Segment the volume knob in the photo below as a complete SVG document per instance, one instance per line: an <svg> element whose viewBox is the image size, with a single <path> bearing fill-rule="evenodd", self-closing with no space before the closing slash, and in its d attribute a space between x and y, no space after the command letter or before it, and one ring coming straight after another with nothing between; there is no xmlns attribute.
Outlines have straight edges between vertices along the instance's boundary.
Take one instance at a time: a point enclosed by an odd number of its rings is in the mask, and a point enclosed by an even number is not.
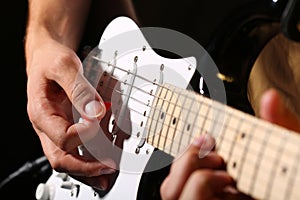
<svg viewBox="0 0 300 200"><path fill-rule="evenodd" d="M37 187L36 191L35 196L37 200L52 200L54 195L54 187L48 184L40 183Z"/></svg>

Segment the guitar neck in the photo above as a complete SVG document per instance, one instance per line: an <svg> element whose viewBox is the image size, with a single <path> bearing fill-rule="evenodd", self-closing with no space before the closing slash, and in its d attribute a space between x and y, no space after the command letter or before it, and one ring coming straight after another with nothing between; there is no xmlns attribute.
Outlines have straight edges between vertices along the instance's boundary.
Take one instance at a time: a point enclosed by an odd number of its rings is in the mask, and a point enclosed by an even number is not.
<svg viewBox="0 0 300 200"><path fill-rule="evenodd" d="M300 169L298 162L300 158L300 138L298 134L245 113L198 94L194 92L168 85L164 85L159 87L155 96L147 125L148 133L148 143L173 156L178 156L192 142L194 138L204 134L212 135L216 140L216 150L224 159L227 164L228 173L236 180L238 189L246 194L258 199L299 199L300 195Z"/></svg>

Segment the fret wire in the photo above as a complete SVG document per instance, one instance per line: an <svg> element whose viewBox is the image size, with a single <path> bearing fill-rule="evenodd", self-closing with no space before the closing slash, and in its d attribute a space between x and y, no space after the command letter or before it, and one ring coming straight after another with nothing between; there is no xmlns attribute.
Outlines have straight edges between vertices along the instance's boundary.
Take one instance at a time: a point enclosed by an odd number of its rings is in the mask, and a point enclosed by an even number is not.
<svg viewBox="0 0 300 200"><path fill-rule="evenodd" d="M263 154L264 154L266 145L267 143L267 139L271 136L269 135L273 132L272 131L271 129L270 132L266 131L265 134L262 144L261 143L259 154L260 156L257 157L255 164L256 168L255 166L253 174L251 181L252 179L249 190L251 194L252 192L253 194L254 186L255 188L256 179L258 171L258 169L261 163L261 159Z"/></svg>
<svg viewBox="0 0 300 200"><path fill-rule="evenodd" d="M158 102L160 99L161 98L156 98L157 95L155 95L156 105L154 107L155 110L154 111L152 110L153 108L152 106L151 111L153 111L152 115L153 114L154 115L156 109L158 104ZM148 135L147 139L149 137L149 133L150 131L153 123L151 123L155 120L156 120L157 123L158 121L158 119L154 119L152 117L152 120L150 122L150 126L148 130L150 130L148 131ZM153 137L151 145L152 144L153 146L154 142L155 136L154 138L155 130L154 133L152 137ZM161 96L162 90L161 88L159 96ZM155 129L156 131L156 126Z"/></svg>
<svg viewBox="0 0 300 200"><path fill-rule="evenodd" d="M251 140L253 143L252 136L254 135L250 133L254 133L254 132L257 128L257 124L256 124L252 122L250 122L250 120L246 121L251 124L251 128L248 134L247 133L247 137L248 135L247 140L248 138L247 142L244 147L244 150L241 157L241 166L238 171L237 175L237 179L238 181L241 176L243 170L244 172L244 165L246 157L246 156L249 152L248 148L249 148Z"/></svg>
<svg viewBox="0 0 300 200"><path fill-rule="evenodd" d="M183 105L185 105L186 100L188 99L192 101L192 103L195 98L193 97L188 96L188 91L186 90L180 90L180 95L178 99L176 100L178 101L180 97L184 97L184 101ZM182 140L181 140L183 135L184 133L184 132L183 130L180 134L180 138L178 145L177 143L178 147L176 152L177 154L180 150ZM180 122L182 122L181 117L180 118L181 112L178 118L178 122L176 123L175 132L177 129L177 127ZM183 120L184 127L183 125L183 129L184 128L186 124L186 122L188 118L188 117L187 115L185 120ZM172 141L170 149L171 151L173 148L174 141L173 143ZM173 137L173 139L175 135L174 133ZM197 116L197 114L194 115ZM176 89L175 87L174 89ZM189 133L188 135L190 135ZM190 142L190 139L189 140Z"/></svg>
<svg viewBox="0 0 300 200"><path fill-rule="evenodd" d="M207 107L207 111L203 121L201 126L200 127L200 133L203 133L204 128L208 117L209 115L209 113L211 109L211 102ZM193 125L191 132L192 134L194 131L195 125L194 127Z"/></svg>
<svg viewBox="0 0 300 200"><path fill-rule="evenodd" d="M234 131L238 131L238 130L230 126L230 123L227 127L232 130ZM231 115L232 118L233 116L236 117L238 116L232 115L230 112L229 114L228 121ZM136 111L134 111L140 114L140 115L144 115L140 112ZM153 120L153 119L148 116L148 119ZM196 124L195 127L199 129L199 128ZM212 121L215 123L216 123L216 121ZM155 108L156 107L152 108L155 109ZM252 136L251 133L250 135ZM253 122L252 124L254 124ZM220 148L220 145L219 146Z"/></svg>
<svg viewBox="0 0 300 200"><path fill-rule="evenodd" d="M227 141L226 137L224 140L226 142L230 142L228 143L232 144L232 140L228 141L230 140ZM248 152L250 154L252 154L251 148ZM267 174L268 171L269 173L269 169L265 169ZM269 156L268 157L266 154L265 159L268 159ZM263 169L259 169L261 170L264 170L264 166L263 168L262 166ZM256 154L255 152L254 154ZM271 148L271 147L270 146L270 148Z"/></svg>
<svg viewBox="0 0 300 200"><path fill-rule="evenodd" d="M168 139L169 132L172 120L172 116L174 115L175 110L178 99L177 97L176 102L175 104L174 102L174 107L172 111L172 114L170 114L170 123L166 123L168 124L167 127L168 127L166 132L167 136L166 134L166 139L164 141L163 148L164 150L166 146L166 142ZM171 93L171 98L169 99L172 99L174 94L174 89L173 87L173 91L169 88L168 87L168 92L171 91L172 95ZM160 134L158 140L158 144L157 142L158 146L160 144L160 140L162 136L162 134ZM168 113L170 106L170 104L168 104L168 107L166 109L166 113ZM160 112L159 117L161 113L162 112ZM163 106L164 105L160 106L163 107ZM162 131L163 130L159 131L162 132ZM175 135L175 133L172 134ZM172 142L171 144L173 144Z"/></svg>
<svg viewBox="0 0 300 200"><path fill-rule="evenodd" d="M272 166L272 171L271 169L272 173L270 174L275 174L276 170L276 163L280 163L279 162L281 159L283 152L284 145L286 144L286 134L283 134L283 140L280 140L280 144L278 149L277 150L275 160L273 165ZM269 179L268 184L268 188L267 186L268 190L266 192L266 197L269 197L271 193L271 191L273 186L274 176L270 176Z"/></svg>
<svg viewBox="0 0 300 200"><path fill-rule="evenodd" d="M230 149L229 151L227 163L230 163L232 154L233 152L233 150L236 145L236 139L241 126L242 126L242 125L244 121L244 119L239 117L237 118L239 122L238 127L234 132L233 141L233 142L234 143L230 144ZM233 114L232 116L234 116ZM226 137L225 135L224 137Z"/></svg>
<svg viewBox="0 0 300 200"><path fill-rule="evenodd" d="M260 169L260 171L266 171L264 172L269 173L269 168L266 168L262 166ZM248 152L250 154L252 154L251 148ZM266 154L265 159L268 159L269 156L267 155ZM245 172L244 174L250 174L246 172ZM232 141L229 141L229 143L232 143ZM256 154L255 152L254 155ZM226 142L226 139L225 140Z"/></svg>
<svg viewBox="0 0 300 200"><path fill-rule="evenodd" d="M251 141L257 144L259 144L259 141L261 144L261 140L260 140L256 137L252 137L252 140ZM268 147L271 149L278 148L278 145L275 145L271 143L269 143ZM271 158L271 156L267 155L263 157L266 159L272 160L268 158ZM251 148L247 148L249 149L248 152L253 153L255 152L251 151ZM227 140L229 139L225 140L227 142L232 142L232 140ZM236 144L237 146L241 144ZM285 152L288 153L290 152Z"/></svg>
<svg viewBox="0 0 300 200"><path fill-rule="evenodd" d="M186 93L186 90L180 90L179 94L177 100L176 98L176 105L178 105L177 101L178 102L180 97L184 97L184 101L182 105L185 105L186 99L189 97L185 94L182 93ZM177 122L175 127L175 131L173 135L173 139L172 139L173 141L175 136L177 129L178 125L180 121L182 112L180 112L178 116L178 122ZM181 145L181 140L179 140L178 147L182 146ZM173 146L173 142L171 144L170 151L172 150ZM184 134L184 131L181 131L181 137L182 139L182 135ZM186 119L184 120L184 124L185 126L187 118L187 116ZM176 109L174 109L173 114L175 110ZM184 125L183 127L183 128L185 127ZM175 87L174 89L176 89ZM178 151L177 152L178 154Z"/></svg>
<svg viewBox="0 0 300 200"><path fill-rule="evenodd" d="M193 103L198 102L196 99L195 101L196 97L197 96L193 96L192 100L191 98L191 102L192 102L187 111L188 114L187 115L184 121L184 131L186 127L185 125L188 124L187 121L190 115L194 113L191 110ZM184 132L183 130L183 134L182 132L179 142L180 140L177 151L178 153L180 150L182 138ZM192 125L195 126L196 119L198 119L199 115L196 114L194 117L194 121L193 121ZM189 133L189 140L187 141L191 142L191 135L193 134L190 128ZM199 109L198 109L200 113L201 110L201 106L204 104L200 103ZM185 95L185 103L188 98L189 98L188 95Z"/></svg>
<svg viewBox="0 0 300 200"><path fill-rule="evenodd" d="M214 102L211 102L210 106L210 110L212 110L212 119L210 121L212 122L211 125L213 124L211 131L210 129L211 133L210 133L214 138L218 138L216 137L221 133L217 133L217 136L215 132L216 127L218 127L218 125L221 125L221 127L225 127L224 126L224 118L226 114L227 116L226 109L223 105L222 108L219 108L215 106L212 106ZM222 121L218 120L220 119L219 116L223 115L223 114L225 115L221 118L223 119ZM216 113L217 111L217 114L216 115L213 115ZM222 128L223 131L224 128ZM217 116L215 117L213 116ZM214 109L211 109L212 108ZM209 118L209 115L208 116Z"/></svg>
<svg viewBox="0 0 300 200"><path fill-rule="evenodd" d="M168 87L166 90L168 92L166 92L164 97L162 101L162 105L160 107L158 117L156 121L157 122L155 126L155 129L153 134L156 134L157 132L157 128L159 120L159 117L162 113L163 105L166 103L168 103L166 110L166 114L167 112L167 111L169 108L171 104L171 102L167 100L166 99L168 95L169 92L171 92ZM157 140L157 146L159 146L160 140L162 136L163 138L162 133L162 128L159 132L159 137L157 138L158 142ZM153 139L155 139L157 136L158 135L153 135ZM174 93L172 91L171 97L172 97ZM172 116L169 113L170 117ZM164 121L165 123L165 119L164 117ZM167 124L169 125L168 122ZM165 89L164 87L163 89Z"/></svg>
<svg viewBox="0 0 300 200"><path fill-rule="evenodd" d="M258 141L262 141L256 137L255 136L256 135L250 134L250 135L255 137L252 138L252 141L256 142ZM254 124L255 125L258 127L260 124L258 123L251 122L250 119L248 121L246 118L245 122ZM277 145L275 145L271 143L268 144L273 145L271 146L275 148L279 146ZM236 131L236 129L230 126L227 127L234 131L235 129ZM294 143L294 141L291 141L291 144L298 145L297 143ZM260 128L264 129L263 126L260 126ZM286 131L285 129L284 131ZM266 132L265 130L264 132Z"/></svg>
<svg viewBox="0 0 300 200"><path fill-rule="evenodd" d="M212 123L210 125L214 124L216 125L220 124L218 120L213 117L214 116L213 113L216 112L223 111L224 113L224 109L218 109L220 108L214 107L213 108L214 101L210 101L210 103L206 103L205 105L207 106L207 111L205 115L203 115L204 120L203 121L202 125L197 129L200 129L200 132L204 134L209 134L213 137L214 137L213 132L212 132L216 126L213 126L213 129L209 131L211 131L210 133L208 130L204 130L207 124L207 120L208 120ZM212 118L209 118L210 115L209 115L212 111ZM224 104L223 107L224 108ZM201 116L201 113L200 114Z"/></svg>
<svg viewBox="0 0 300 200"><path fill-rule="evenodd" d="M298 166L297 168L300 158L300 149L298 145L298 151L297 155L295 160L294 158L294 165L291 166L293 166L291 174L293 174L293 176L291 176L287 184L289 186L286 191L284 196L288 198L286 199L290 199L290 196L292 192L291 193L292 187L294 190L295 183L297 178L297 176L299 181L300 177L296 175L299 173L298 168ZM299 189L298 187L297 189Z"/></svg>
<svg viewBox="0 0 300 200"><path fill-rule="evenodd" d="M199 129L201 134L211 134L207 131L209 130L205 130L205 126L208 120L212 123L215 124L219 123L219 122L212 118L211 120L209 117L209 113L212 112L217 111L220 109L213 107L212 108L212 103L207 104L207 103L202 104L205 106L206 106L207 110L205 114L199 113L198 117L197 115L197 120L202 114L203 122L202 120L202 125L198 126L197 127L197 123L192 129L192 133L194 132L194 128Z"/></svg>
<svg viewBox="0 0 300 200"><path fill-rule="evenodd" d="M271 172L268 170L270 169L263 166L262 167L258 169L261 171L263 172L261 173L267 173ZM250 172L246 170L243 174L243 176L248 177L250 177L251 173ZM300 177L298 177L293 176L293 178L294 178L298 181L300 181L300 179L299 179ZM279 184L286 185L288 184L286 182L282 182ZM253 192L248 192L250 193L246 193L252 195L253 195ZM255 162L249 162L246 164L250 164ZM298 187L300 184L299 184L300 182L298 182ZM267 181L262 181L263 183ZM262 179L265 180L267 179ZM284 198L287 199L289 198ZM254 195L253 197L255 197Z"/></svg>
<svg viewBox="0 0 300 200"><path fill-rule="evenodd" d="M226 126L235 132L239 131L237 130L239 129L235 129L230 126ZM252 140L254 142L258 141L259 140L255 140L255 136ZM194 126L198 128L200 127ZM216 124L216 121L212 121L215 122ZM235 117L236 117L236 116L235 115ZM233 144L233 141L232 142ZM276 149L276 146L275 147Z"/></svg>
<svg viewBox="0 0 300 200"><path fill-rule="evenodd" d="M223 140L224 145L226 143L231 144L235 143L233 142L237 140L233 139L230 139L225 137ZM256 152L258 151L252 151L254 150L250 148L250 150L248 147L248 154L252 155L251 154L255 155L257 154ZM234 145L238 148L239 147L243 147L246 146L238 143L237 143ZM267 155L263 157L267 160L271 160L271 157ZM259 139L258 141L256 137L256 140L254 136L253 139L254 140L250 140L256 143L257 142L259 142ZM270 146L271 149L273 146ZM275 147L276 149L276 146L274 146ZM162 137L164 137L163 135Z"/></svg>
<svg viewBox="0 0 300 200"><path fill-rule="evenodd" d="M232 116L232 112L228 112L226 122L224 125L225 127L222 131L220 135L220 137L218 147L216 144L216 150L217 152L220 148L221 149L223 141L225 137L224 137L226 129L227 131L229 127L230 128L229 124L230 125L229 123L228 123Z"/></svg>
<svg viewBox="0 0 300 200"><path fill-rule="evenodd" d="M231 144L235 141L234 139L232 140L228 138L224 138L223 141L224 143ZM251 154L255 155L257 154L256 152L258 151L253 151L253 149L249 148L248 147L248 152L247 150L248 154L252 155ZM269 160L271 160L271 156L266 155L265 157L264 155L264 159ZM237 148L238 147L242 147L247 145L241 145L243 144L236 143ZM256 142L258 142L258 140L254 140L256 139L253 137L255 139L251 140L251 141ZM270 146L271 149L273 146ZM231 150L226 151L228 152Z"/></svg>
<svg viewBox="0 0 300 200"><path fill-rule="evenodd" d="M266 172L264 173L270 173L270 169L267 167L263 166L262 165L259 169L262 173ZM267 161L270 160L274 160L267 154L265 154L263 158L267 160ZM257 154L255 150L254 152L253 149L249 149L248 152L250 154L256 155ZM226 138L224 140L225 144L226 142L230 144L232 143L232 140L230 140ZM245 171L244 170L243 175L247 175L248 173L250 175L249 171ZM296 180L300 180L300 177L294 177L296 176L292 177L295 178L294 182L296 182ZM299 150L297 155L300 157L300 152ZM237 146L243 146L245 145L237 144ZM294 161L296 162L299 160L295 159ZM272 147L270 146L268 147L272 149ZM296 169L298 168L294 165L294 166ZM256 166L255 170L256 169L258 169Z"/></svg>

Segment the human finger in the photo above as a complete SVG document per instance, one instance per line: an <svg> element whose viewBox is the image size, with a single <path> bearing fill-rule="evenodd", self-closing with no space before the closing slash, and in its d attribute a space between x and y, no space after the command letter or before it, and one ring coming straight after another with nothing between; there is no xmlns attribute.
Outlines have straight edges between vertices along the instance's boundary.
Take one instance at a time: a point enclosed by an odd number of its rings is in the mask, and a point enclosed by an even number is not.
<svg viewBox="0 0 300 200"><path fill-rule="evenodd" d="M101 97L93 86L89 82L84 75L83 67L81 62L74 52L66 52L68 53L62 53L56 60L57 65L59 65L60 69L57 73L54 69L49 75L49 79L55 80L63 89L67 95L72 104L84 119L90 120L101 119L104 117L106 111L104 102Z"/></svg>
<svg viewBox="0 0 300 200"><path fill-rule="evenodd" d="M48 138L46 134L40 134L39 135L44 152L50 164L53 169L59 172L64 172L70 174L74 176L80 176L91 177L115 173L117 167L115 162L112 159L106 158L101 159L101 160L90 157L85 157L79 154L75 149L71 152L66 152L57 147L52 141L52 140Z"/></svg>
<svg viewBox="0 0 300 200"><path fill-rule="evenodd" d="M284 127L295 131L300 132L300 121L298 117L289 109L283 101L283 100L278 91L272 88L268 90L263 94L263 95L260 102L260 116L261 118Z"/></svg>
<svg viewBox="0 0 300 200"><path fill-rule="evenodd" d="M190 199L212 200L221 199L218 197L222 196L223 193L226 188L226 187L234 185L234 181L230 175L224 171L220 171L205 169L207 170L198 170L192 173L191 175L187 181L179 198L183 200Z"/></svg>
<svg viewBox="0 0 300 200"><path fill-rule="evenodd" d="M207 135L203 135L196 139L187 149L184 153L177 158L175 160L172 164L169 174L162 184L161 188L161 192L162 196L166 199L177 199L183 188L190 175L196 170L205 168L216 169L224 168L224 160L219 156L218 156L216 152L212 151L209 154L207 150L212 148L212 144L214 144L214 139ZM200 151L204 151L206 156L203 157L204 154Z"/></svg>

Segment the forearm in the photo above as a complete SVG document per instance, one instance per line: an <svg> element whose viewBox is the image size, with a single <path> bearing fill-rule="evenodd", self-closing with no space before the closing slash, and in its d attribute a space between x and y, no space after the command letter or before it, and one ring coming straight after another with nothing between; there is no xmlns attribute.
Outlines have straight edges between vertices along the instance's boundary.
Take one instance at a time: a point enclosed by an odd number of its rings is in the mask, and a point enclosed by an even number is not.
<svg viewBox="0 0 300 200"><path fill-rule="evenodd" d="M34 49L38 46L42 45L45 41L50 39L55 40L62 44L67 46L75 50L77 49L84 30L85 22L87 18L91 2L91 0L29 0L28 9L28 20L27 25L25 45L26 57L28 58Z"/></svg>

